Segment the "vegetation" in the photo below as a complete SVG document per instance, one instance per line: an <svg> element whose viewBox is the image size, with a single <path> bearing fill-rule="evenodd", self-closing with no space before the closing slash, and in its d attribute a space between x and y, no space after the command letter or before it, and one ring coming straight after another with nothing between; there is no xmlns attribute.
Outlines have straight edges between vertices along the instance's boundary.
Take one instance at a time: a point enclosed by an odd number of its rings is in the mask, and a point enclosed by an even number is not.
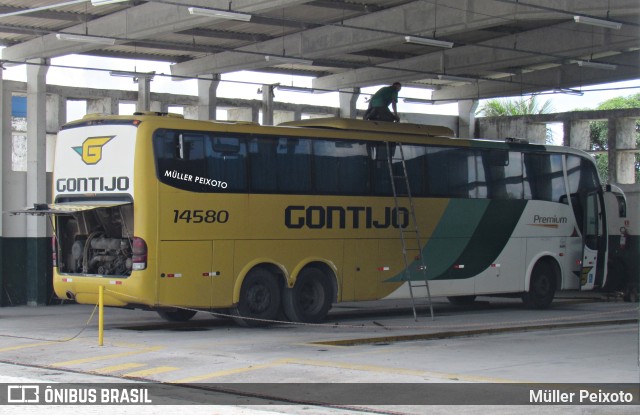
<svg viewBox="0 0 640 415"><path fill-rule="evenodd" d="M553 112L553 108L550 100L540 102L535 95L528 98L522 97L517 100L503 99L505 100L495 99L487 100L478 111L478 115L482 115L487 117L508 116L513 116L533 114L544 114Z"/></svg>
<svg viewBox="0 0 640 415"><path fill-rule="evenodd" d="M600 151L606 151L608 148L608 125L606 121L591 121L590 127L591 150ZM624 97L618 97L610 99L599 104L596 109L601 110L623 109L630 108L640 108L640 93ZM605 181L608 181L608 158L607 154L599 154L595 156L601 178ZM636 153L635 158L636 183L640 183L640 154ZM636 120L636 147L640 147L640 122Z"/></svg>

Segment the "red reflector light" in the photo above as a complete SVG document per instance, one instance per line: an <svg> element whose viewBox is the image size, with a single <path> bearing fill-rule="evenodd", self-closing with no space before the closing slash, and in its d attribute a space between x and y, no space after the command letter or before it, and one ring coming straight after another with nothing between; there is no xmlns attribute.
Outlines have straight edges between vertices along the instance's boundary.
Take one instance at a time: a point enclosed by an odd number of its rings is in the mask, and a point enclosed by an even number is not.
<svg viewBox="0 0 640 415"><path fill-rule="evenodd" d="M147 261L147 245L143 238L135 237L134 236L132 244L132 270L142 270L146 269Z"/></svg>
<svg viewBox="0 0 640 415"><path fill-rule="evenodd" d="M52 263L54 268L58 267L57 266L57 240L55 235L51 237L52 257Z"/></svg>

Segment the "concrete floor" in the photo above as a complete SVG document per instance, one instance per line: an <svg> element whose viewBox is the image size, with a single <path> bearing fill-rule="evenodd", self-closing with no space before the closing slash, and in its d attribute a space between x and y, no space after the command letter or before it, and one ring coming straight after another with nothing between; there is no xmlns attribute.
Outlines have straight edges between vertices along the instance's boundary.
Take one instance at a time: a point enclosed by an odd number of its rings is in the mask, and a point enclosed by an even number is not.
<svg viewBox="0 0 640 415"><path fill-rule="evenodd" d="M55 383L122 383L153 382L188 384L195 383L206 388L223 384L283 384L295 390L296 385L318 384L319 391L341 382L339 408L322 405L281 405L281 401L255 407L261 400L222 400L223 405L189 405L189 412L195 414L258 414L285 413L314 415L356 413L425 414L425 406L407 405L419 401L409 385L407 401L382 397L373 388L352 399L348 394L360 385L385 385L389 391L399 383L409 384L454 385L454 392L468 393L464 382L478 386L516 382L548 385L564 383L595 384L625 383L638 385L640 379L638 344L638 307L633 304L580 298L557 300L549 310L527 310L516 300L494 299L463 308L451 306L443 299L435 299L435 318L432 322L425 307L419 308L420 318L415 322L406 302L347 303L334 307L326 323L321 325L278 324L262 328L240 328L231 321L200 313L189 323L167 323L150 311L105 309L104 346L98 346L97 319L93 306L69 304L59 306L0 308L0 383L50 382ZM523 406L518 412L539 413L635 413L637 406L576 406ZM492 413L513 413L513 405L476 406L429 406L429 413L485 413L490 407ZM136 408L136 414L184 412L185 406L148 405L144 406L117 406L118 414ZM187 394L167 403L202 403L202 391L189 390ZM12 413L41 413L43 406L21 406L12 408ZM82 413L107 413L108 406L78 406ZM54 405L52 412L64 409Z"/></svg>

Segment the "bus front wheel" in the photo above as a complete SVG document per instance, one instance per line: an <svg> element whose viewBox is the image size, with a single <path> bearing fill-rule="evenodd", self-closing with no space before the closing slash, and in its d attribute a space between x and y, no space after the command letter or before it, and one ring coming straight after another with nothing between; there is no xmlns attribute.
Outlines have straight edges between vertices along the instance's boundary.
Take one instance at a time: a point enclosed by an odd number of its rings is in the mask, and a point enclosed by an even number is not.
<svg viewBox="0 0 640 415"><path fill-rule="evenodd" d="M264 268L256 268L248 273L241 287L239 302L232 310L232 315L235 315L234 320L240 325L249 327L258 326L263 326L276 319L279 313L281 300L279 285L275 276Z"/></svg>
<svg viewBox="0 0 640 415"><path fill-rule="evenodd" d="M556 273L553 264L547 261L539 261L534 267L531 275L529 291L523 294L523 301L527 307L538 309L543 309L549 307L554 298L556 289Z"/></svg>
<svg viewBox="0 0 640 415"><path fill-rule="evenodd" d="M285 314L293 322L320 323L326 316L332 304L333 295L331 283L323 272L319 268L310 267L301 271L293 288L286 288L283 293L283 306Z"/></svg>

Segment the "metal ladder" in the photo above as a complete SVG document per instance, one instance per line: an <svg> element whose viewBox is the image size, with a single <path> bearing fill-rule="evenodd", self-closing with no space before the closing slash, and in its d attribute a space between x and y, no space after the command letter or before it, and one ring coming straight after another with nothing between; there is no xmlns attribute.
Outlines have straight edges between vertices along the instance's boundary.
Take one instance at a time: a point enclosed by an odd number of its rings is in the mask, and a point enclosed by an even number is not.
<svg viewBox="0 0 640 415"><path fill-rule="evenodd" d="M416 218L415 209L411 192L404 154L404 151L401 143L394 144L398 150L400 157L394 159L392 144L386 141L387 160L395 206L395 217L400 233L404 263L404 275L403 279L408 283L412 306L414 320L417 321L417 316L414 292L414 288L425 287L432 321L434 318L434 314L427 274L426 267L422 253L423 248ZM409 220L413 223L405 228L401 226L400 215L400 207L405 207L400 205L400 198L405 198L408 205L409 213ZM419 260L418 269L421 271L424 278L420 281L412 281L408 267L412 264L411 255L417 260ZM393 170L393 161L400 161L402 166L401 175L396 175ZM397 187L396 180L403 180L407 194L399 194Z"/></svg>

